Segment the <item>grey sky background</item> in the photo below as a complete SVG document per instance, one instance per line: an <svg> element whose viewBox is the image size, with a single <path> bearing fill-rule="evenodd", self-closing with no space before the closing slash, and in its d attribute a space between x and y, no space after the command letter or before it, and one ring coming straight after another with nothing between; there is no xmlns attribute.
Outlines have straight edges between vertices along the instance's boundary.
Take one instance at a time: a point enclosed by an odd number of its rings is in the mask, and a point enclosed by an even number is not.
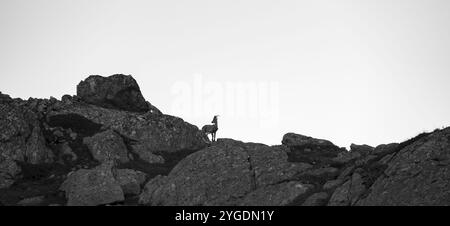
<svg viewBox="0 0 450 226"><path fill-rule="evenodd" d="M109 75L118 73L131 74L139 83L145 98L165 113L176 115L198 126L209 123L212 117L201 118L177 112L171 112L172 97L170 90L173 84L182 81L191 82L194 74L202 74L205 80L220 82L239 82L278 81L280 86L279 125L269 129L258 128L255 122L221 117L218 136L269 144L279 144L284 133L293 132L329 140L341 146L347 146L351 143L377 144L402 141L419 133L450 125L450 0L341 0L287 1L241 0L142 1L126 0L0 0L0 91L15 97L60 97L64 94L76 94L76 85L90 74Z"/></svg>

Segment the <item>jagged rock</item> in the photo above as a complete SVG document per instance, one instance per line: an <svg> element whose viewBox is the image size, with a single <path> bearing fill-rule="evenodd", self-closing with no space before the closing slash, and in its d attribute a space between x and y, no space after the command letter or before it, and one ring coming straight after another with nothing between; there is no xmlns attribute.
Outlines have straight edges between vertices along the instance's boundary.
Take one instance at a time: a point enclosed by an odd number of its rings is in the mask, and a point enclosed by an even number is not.
<svg viewBox="0 0 450 226"><path fill-rule="evenodd" d="M150 110L148 105L141 93L139 86L135 80L130 76L117 74L108 77L104 77L96 75L90 76L85 80L79 83L77 87L77 94L84 102L107 108L119 109L122 110L136 112L146 112Z"/></svg>
<svg viewBox="0 0 450 226"><path fill-rule="evenodd" d="M292 181L289 182L263 187L252 192L246 196L240 205L245 206L283 206L287 205L291 203L298 197L304 194L314 187L310 185L305 185L299 182Z"/></svg>
<svg viewBox="0 0 450 226"><path fill-rule="evenodd" d="M87 145L92 154L94 158L100 162L117 161L121 163L125 163L129 161L127 148L122 139L118 134L111 130L108 130L97 134L91 137L84 138L83 143Z"/></svg>
<svg viewBox="0 0 450 226"><path fill-rule="evenodd" d="M67 206L92 206L108 204L123 201L124 199L124 195L121 186L115 179L112 172L113 162L108 162L92 169L81 169L69 175L60 188L60 190L64 191L68 201Z"/></svg>
<svg viewBox="0 0 450 226"><path fill-rule="evenodd" d="M141 190L141 185L145 182L146 178L145 174L141 172L129 169L117 169L115 173L115 178L118 183L119 183L125 195L136 195L140 194Z"/></svg>
<svg viewBox="0 0 450 226"><path fill-rule="evenodd" d="M165 115L142 114L102 108L92 105L74 104L58 111L50 112L48 116L50 124L55 126L59 124L64 124L63 128L79 127L79 118L83 118L88 121L101 127L110 129L129 139L135 143L142 145L144 149L152 153L163 152L176 152L186 150L197 150L206 147L209 142L205 134L200 131L197 127L185 122L181 119L176 117ZM72 128L73 132L81 133L82 131Z"/></svg>
<svg viewBox="0 0 450 226"><path fill-rule="evenodd" d="M140 198L140 203L150 205L238 205L246 195L258 189L258 194L264 193L266 187L268 194L273 189L272 185L288 182L291 177L309 168L310 165L289 163L287 160L287 155L282 149L270 147L262 144L244 143L227 139L220 139L211 146L195 153L187 157L177 164L167 177L158 177L150 181L146 186ZM271 203L284 203L280 200L272 200ZM269 202L269 200L261 200L261 202ZM273 196L275 197L284 198L284 196Z"/></svg>
<svg viewBox="0 0 450 226"><path fill-rule="evenodd" d="M336 189L331 198L328 204L328 205L333 206L346 206L355 204L358 200L360 196L365 190L366 189L363 183L363 181L361 175L357 173L354 173L350 180L346 182L341 186Z"/></svg>
<svg viewBox="0 0 450 226"><path fill-rule="evenodd" d="M132 147L132 151L138 155L140 159L141 159L146 162L152 164L156 163L163 164L165 161L163 157L152 153L152 152L145 148L145 146L141 144L137 144L139 145L133 145Z"/></svg>
<svg viewBox="0 0 450 226"><path fill-rule="evenodd" d="M325 206L327 201L329 197L329 195L325 192L319 192L321 193L316 193L307 198L302 205L303 206Z"/></svg>
<svg viewBox="0 0 450 226"><path fill-rule="evenodd" d="M427 135L418 137L411 140L408 145L393 156L389 156L385 161L387 168L384 172L374 183L370 188L370 191L366 197L358 202L358 205L415 205L450 205L450 127Z"/></svg>

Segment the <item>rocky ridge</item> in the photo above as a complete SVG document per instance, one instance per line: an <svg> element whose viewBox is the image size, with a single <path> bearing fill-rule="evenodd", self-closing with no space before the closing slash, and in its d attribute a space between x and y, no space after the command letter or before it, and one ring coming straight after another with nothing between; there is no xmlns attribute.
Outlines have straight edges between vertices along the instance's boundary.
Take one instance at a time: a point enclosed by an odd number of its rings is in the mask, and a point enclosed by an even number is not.
<svg viewBox="0 0 450 226"><path fill-rule="evenodd" d="M77 85L77 96L64 95L60 100L55 98L22 100L0 93L0 204L7 205L157 205L172 206L176 205L197 206L275 206L284 205L301 206L404 205L450 205L450 128L424 133L404 142L380 145L376 147L352 144L349 150L336 146L330 141L292 133L284 135L280 145L271 146L228 139L220 139L213 144L197 127L176 117L164 114L144 99L137 83L130 75L114 75L109 77L91 76Z"/></svg>

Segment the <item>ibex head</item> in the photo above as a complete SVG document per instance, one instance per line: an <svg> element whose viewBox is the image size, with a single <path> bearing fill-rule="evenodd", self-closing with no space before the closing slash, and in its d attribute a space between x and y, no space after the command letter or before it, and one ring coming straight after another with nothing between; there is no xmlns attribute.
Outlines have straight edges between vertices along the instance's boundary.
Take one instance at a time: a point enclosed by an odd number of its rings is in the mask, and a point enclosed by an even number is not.
<svg viewBox="0 0 450 226"><path fill-rule="evenodd" d="M217 123L217 122L219 115L215 115L211 123Z"/></svg>

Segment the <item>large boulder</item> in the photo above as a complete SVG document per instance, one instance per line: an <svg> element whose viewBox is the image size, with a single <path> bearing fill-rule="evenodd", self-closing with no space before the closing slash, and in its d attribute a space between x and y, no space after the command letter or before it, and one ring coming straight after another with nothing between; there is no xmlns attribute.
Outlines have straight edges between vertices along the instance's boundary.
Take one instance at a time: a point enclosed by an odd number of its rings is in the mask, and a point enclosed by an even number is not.
<svg viewBox="0 0 450 226"><path fill-rule="evenodd" d="M370 188L370 192L358 202L358 205L406 205L410 206L423 205L450 205L450 127L428 135L420 136L407 142L409 144L394 155L388 155L380 161L384 161L387 167ZM378 151L381 152L388 153L392 151ZM390 150L385 147L384 150Z"/></svg>
<svg viewBox="0 0 450 226"><path fill-rule="evenodd" d="M127 148L120 135L111 130L108 130L97 134L91 137L84 138L83 143L87 145L93 156L97 161L101 162L105 162L112 161L120 163L125 163L129 161Z"/></svg>
<svg viewBox="0 0 450 226"><path fill-rule="evenodd" d="M288 133L283 136L282 144L286 146L291 150L288 153L289 157L289 161L294 162L304 162L316 166L329 166L337 163L332 159L338 157L338 153L347 152L345 148L340 148L335 145L331 142L326 140L314 138L298 134Z"/></svg>
<svg viewBox="0 0 450 226"><path fill-rule="evenodd" d="M77 94L84 102L107 108L111 108L135 112L146 112L150 110L150 106L145 100L136 81L130 76L118 74L107 77L104 77L96 75L90 76L85 80L79 83L77 87Z"/></svg>
<svg viewBox="0 0 450 226"><path fill-rule="evenodd" d="M317 146L334 147L333 143L327 140L314 138L307 136L302 135L293 133L288 133L283 136L282 143L284 145L286 145L290 147L295 146Z"/></svg>
<svg viewBox="0 0 450 226"><path fill-rule="evenodd" d="M113 162L107 162L95 168L91 169L81 169L70 174L61 186L60 190L64 191L68 201L67 206L94 206L114 203L124 201L124 194L119 182L117 182L112 172Z"/></svg>
<svg viewBox="0 0 450 226"><path fill-rule="evenodd" d="M216 143L183 159L167 176L157 177L147 183L140 198L140 203L148 205L247 205L255 204L255 197L258 197L258 202L270 205L281 205L286 204L305 192L306 187L299 182L289 183L294 176L312 167L307 164L288 162L286 151L281 148L271 147L261 144L247 143L226 139L219 139ZM278 192L276 188L281 188L282 192ZM267 196L263 194L272 194ZM275 184L283 184L278 186Z"/></svg>

